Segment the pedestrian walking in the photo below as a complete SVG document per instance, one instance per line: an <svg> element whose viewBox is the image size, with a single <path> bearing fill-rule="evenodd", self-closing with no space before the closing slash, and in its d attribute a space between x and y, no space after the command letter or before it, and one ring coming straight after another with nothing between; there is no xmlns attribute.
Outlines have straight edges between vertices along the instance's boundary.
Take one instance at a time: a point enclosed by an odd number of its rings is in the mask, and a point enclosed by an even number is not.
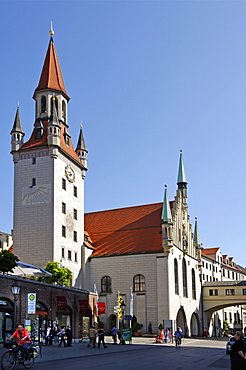
<svg viewBox="0 0 246 370"><path fill-rule="evenodd" d="M58 334L60 331L58 327L56 325L53 330L54 344L56 346L58 346L59 342L59 339Z"/></svg>
<svg viewBox="0 0 246 370"><path fill-rule="evenodd" d="M96 349L96 338L97 332L95 328L95 325L92 325L91 329L90 327L89 336L89 342L87 346L89 348L91 345L92 344L94 349L95 347Z"/></svg>
<svg viewBox="0 0 246 370"><path fill-rule="evenodd" d="M112 344L117 344L117 328L114 326L111 330L113 342L115 342Z"/></svg>
<svg viewBox="0 0 246 370"><path fill-rule="evenodd" d="M104 328L100 327L100 329L99 327L97 332L98 336L98 348L100 348L100 344L102 341L102 343L104 347L104 348L108 348L107 347L104 341L104 337L105 333Z"/></svg>
<svg viewBox="0 0 246 370"><path fill-rule="evenodd" d="M67 347L72 347L72 339L73 337L71 327L72 326L68 325L66 331L67 343Z"/></svg>
<svg viewBox="0 0 246 370"><path fill-rule="evenodd" d="M243 335L239 332L236 332L234 336L234 337L236 340L236 342L232 345L230 353L231 363L231 370L245 370L246 368L246 358L245 354L246 350L243 339Z"/></svg>
<svg viewBox="0 0 246 370"><path fill-rule="evenodd" d="M66 346L65 335L66 334L65 327L63 326L61 326L61 329L58 335L60 335L61 340L60 341L60 345L59 343L58 347L62 347L61 346L63 342L65 348L67 345Z"/></svg>

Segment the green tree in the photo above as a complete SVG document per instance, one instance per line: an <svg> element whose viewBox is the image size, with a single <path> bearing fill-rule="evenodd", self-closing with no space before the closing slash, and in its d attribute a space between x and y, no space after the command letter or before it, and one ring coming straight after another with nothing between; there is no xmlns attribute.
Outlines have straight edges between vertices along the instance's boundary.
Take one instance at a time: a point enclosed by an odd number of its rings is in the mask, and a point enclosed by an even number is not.
<svg viewBox="0 0 246 370"><path fill-rule="evenodd" d="M54 262L47 262L46 267L45 265L44 269L52 274L52 276L46 277L40 277L38 280L40 281L63 286L71 286L72 274L71 270L65 267L60 267L60 263L56 262L52 261Z"/></svg>
<svg viewBox="0 0 246 370"><path fill-rule="evenodd" d="M19 261L18 257L11 252L8 251L8 250L4 250L0 252L0 272L4 274L10 272L14 273L13 272L13 270L17 265L17 261Z"/></svg>

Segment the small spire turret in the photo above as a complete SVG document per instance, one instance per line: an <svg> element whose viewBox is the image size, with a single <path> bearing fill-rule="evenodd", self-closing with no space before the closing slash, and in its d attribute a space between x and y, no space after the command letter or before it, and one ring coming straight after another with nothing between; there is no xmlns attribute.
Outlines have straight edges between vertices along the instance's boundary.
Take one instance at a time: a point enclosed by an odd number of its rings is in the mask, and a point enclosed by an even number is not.
<svg viewBox="0 0 246 370"><path fill-rule="evenodd" d="M178 173L178 177L177 181L178 189L180 189L181 190L184 197L187 197L187 179L185 170L183 157L182 152L182 150L180 150L180 157Z"/></svg>
<svg viewBox="0 0 246 370"><path fill-rule="evenodd" d="M172 215L170 207L169 199L168 198L167 185L165 185L164 200L163 202L162 215L161 219L162 223L172 223Z"/></svg>
<svg viewBox="0 0 246 370"><path fill-rule="evenodd" d="M82 128L82 123L80 126L80 129L78 141L76 149L76 153L78 154L78 158L79 157L81 162L85 168L86 170L87 168L87 157L88 151L86 147L83 133Z"/></svg>
<svg viewBox="0 0 246 370"><path fill-rule="evenodd" d="M22 147L23 143L23 139L25 135L22 125L20 117L19 106L17 106L17 109L14 122L13 127L10 133L12 137L11 145L12 147L12 152L16 152L17 151Z"/></svg>
<svg viewBox="0 0 246 370"><path fill-rule="evenodd" d="M202 247L202 245L200 239L200 235L198 225L197 217L195 217L195 221L194 234L194 242L197 249L201 249Z"/></svg>

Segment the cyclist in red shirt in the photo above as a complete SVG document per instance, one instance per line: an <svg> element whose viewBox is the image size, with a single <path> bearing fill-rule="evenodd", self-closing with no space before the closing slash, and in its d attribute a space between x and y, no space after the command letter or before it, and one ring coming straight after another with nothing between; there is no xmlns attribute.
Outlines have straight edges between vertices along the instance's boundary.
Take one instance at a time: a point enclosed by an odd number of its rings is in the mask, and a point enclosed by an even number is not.
<svg viewBox="0 0 246 370"><path fill-rule="evenodd" d="M21 324L18 324L16 331L15 331L9 339L16 338L18 339L17 345L15 349L15 351L17 354L20 349L23 351L25 358L25 359L29 358L28 348L31 344L31 339L29 335L28 330L24 328L25 327Z"/></svg>

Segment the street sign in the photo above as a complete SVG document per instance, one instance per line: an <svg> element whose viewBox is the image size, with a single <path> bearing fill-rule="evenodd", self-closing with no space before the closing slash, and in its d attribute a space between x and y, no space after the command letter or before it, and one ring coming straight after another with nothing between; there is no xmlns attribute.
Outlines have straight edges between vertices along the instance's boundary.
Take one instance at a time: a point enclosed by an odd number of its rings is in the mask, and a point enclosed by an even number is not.
<svg viewBox="0 0 246 370"><path fill-rule="evenodd" d="M124 315L124 319L127 320L131 320L132 319L132 315Z"/></svg>

